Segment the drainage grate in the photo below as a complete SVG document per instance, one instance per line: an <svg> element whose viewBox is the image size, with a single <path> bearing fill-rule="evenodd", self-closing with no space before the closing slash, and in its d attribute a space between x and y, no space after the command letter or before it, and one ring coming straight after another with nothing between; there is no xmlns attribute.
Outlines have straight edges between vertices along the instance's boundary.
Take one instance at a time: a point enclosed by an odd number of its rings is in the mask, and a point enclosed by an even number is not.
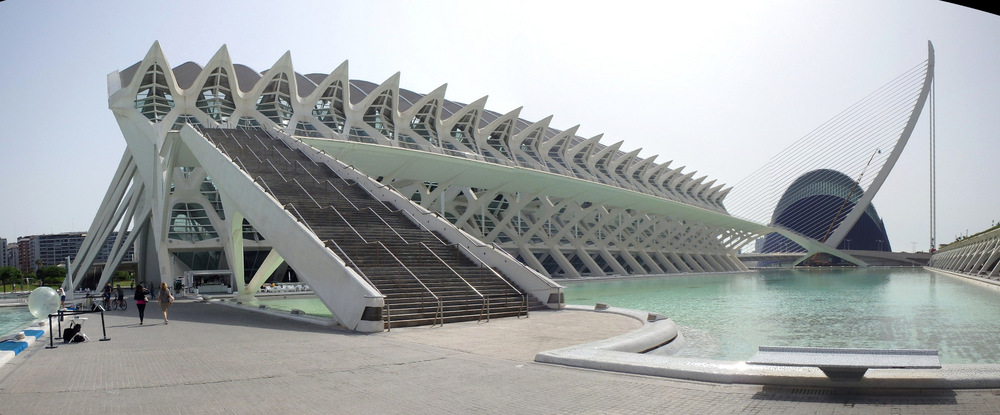
<svg viewBox="0 0 1000 415"><path fill-rule="evenodd" d="M806 388L794 388L784 391L777 391L774 393L783 394L787 394L805 396L833 396L836 390L830 389Z"/></svg>

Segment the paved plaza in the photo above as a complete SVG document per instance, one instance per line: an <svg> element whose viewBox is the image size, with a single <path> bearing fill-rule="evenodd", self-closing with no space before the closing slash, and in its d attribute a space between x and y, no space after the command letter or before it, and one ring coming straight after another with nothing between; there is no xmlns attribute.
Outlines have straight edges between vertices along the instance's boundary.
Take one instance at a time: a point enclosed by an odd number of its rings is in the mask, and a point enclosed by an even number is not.
<svg viewBox="0 0 1000 415"><path fill-rule="evenodd" d="M393 330L389 333L359 334L221 305L181 300L171 310L169 325L164 325L156 305L149 307L145 325L139 325L136 310L106 312L109 341L96 341L102 336L98 316L92 315L84 330L93 341L48 348L47 336L0 368L0 414L181 413L283 414L342 413L414 413L591 414L709 413L814 414L1000 413L1000 390L953 390L857 392L702 383L596 371L533 363L537 352L610 337L639 327L639 323L624 316L571 310L534 312L526 319L495 319L488 323L463 323Z"/></svg>

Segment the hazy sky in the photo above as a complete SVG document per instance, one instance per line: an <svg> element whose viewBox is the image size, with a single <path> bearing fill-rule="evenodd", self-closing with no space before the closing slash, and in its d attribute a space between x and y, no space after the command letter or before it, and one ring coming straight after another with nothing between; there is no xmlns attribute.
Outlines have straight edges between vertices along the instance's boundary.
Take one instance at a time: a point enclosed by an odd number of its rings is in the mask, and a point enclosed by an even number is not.
<svg viewBox="0 0 1000 415"><path fill-rule="evenodd" d="M88 229L126 145L107 103L106 74L139 62L157 39L173 67L188 61L204 64L225 43L234 61L265 71L288 50L299 73L327 73L349 59L351 78L379 83L399 71L403 88L425 93L447 82L449 99L468 103L488 94L487 108L502 113L523 106L521 117L533 121L554 114L552 126L561 130L579 124L581 137L604 133L603 144L624 140L623 152L642 148L641 157L653 156L729 184L736 184L784 148L873 90L926 59L928 39L936 48L938 242L951 242L956 235L980 231L1000 219L1000 194L995 188L1000 168L1000 17L939 1L734 1L730 2L442 1L224 1L172 1L168 2L9 0L0 2L0 140L0 236L12 241L18 236ZM926 109L907 147L874 202L887 227L894 251L928 248L928 119Z"/></svg>

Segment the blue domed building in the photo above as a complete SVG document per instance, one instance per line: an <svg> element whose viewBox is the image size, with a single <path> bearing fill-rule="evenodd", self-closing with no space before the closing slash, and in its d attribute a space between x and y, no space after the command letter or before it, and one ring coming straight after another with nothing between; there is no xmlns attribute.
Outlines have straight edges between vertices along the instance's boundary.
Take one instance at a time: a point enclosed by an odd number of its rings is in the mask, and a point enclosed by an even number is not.
<svg viewBox="0 0 1000 415"><path fill-rule="evenodd" d="M818 169L806 173L797 178L782 195L772 215L771 221L773 225L789 229L823 243L864 195L864 190L856 182L846 175L838 171L827 169ZM892 251L883 221L879 216L873 204L871 203L836 248L847 250ZM780 252L806 252L803 248L782 235L771 233L765 237L759 252L765 253Z"/></svg>

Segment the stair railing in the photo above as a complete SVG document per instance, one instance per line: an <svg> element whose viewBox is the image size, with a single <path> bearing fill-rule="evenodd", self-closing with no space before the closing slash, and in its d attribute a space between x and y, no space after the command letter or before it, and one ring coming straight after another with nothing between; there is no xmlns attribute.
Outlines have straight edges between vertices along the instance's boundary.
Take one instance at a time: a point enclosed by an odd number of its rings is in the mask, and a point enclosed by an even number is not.
<svg viewBox="0 0 1000 415"><path fill-rule="evenodd" d="M472 253L468 248L462 245L457 245L460 250L464 250L468 252L468 256L475 260L480 268L484 268L494 275L494 277L502 281L522 298L521 310L518 313L519 320L522 312L523 312L526 318L529 317L527 303L527 294L521 291L500 274L493 268L489 266L483 261Z"/></svg>
<svg viewBox="0 0 1000 415"><path fill-rule="evenodd" d="M295 178L291 179L313 202L319 209L323 209L323 206L313 197L309 191L304 188L300 182Z"/></svg>
<svg viewBox="0 0 1000 415"><path fill-rule="evenodd" d="M342 200L343 199L349 203L355 210L360 210L353 202L350 198L346 197L333 183L328 180L325 181L341 196Z"/></svg>
<svg viewBox="0 0 1000 415"><path fill-rule="evenodd" d="M341 257L345 262L345 263L358 273L370 286L378 290L374 283L370 279L344 250L332 239L328 239L326 240L328 248L331 243Z"/></svg>
<svg viewBox="0 0 1000 415"><path fill-rule="evenodd" d="M479 319L481 323L484 314L484 312L488 323L490 321L489 296L485 296L462 276L462 275L455 270L445 261L436 254L432 249L422 242L418 243L431 254L439 263L443 265L470 288L481 300L481 307Z"/></svg>
<svg viewBox="0 0 1000 415"><path fill-rule="evenodd" d="M371 243L365 239L348 220L342 216L338 209L331 205L330 207L334 212L351 230L363 243L368 244Z"/></svg>
<svg viewBox="0 0 1000 415"><path fill-rule="evenodd" d="M276 195L270 188L262 177L258 175L254 178L254 182L258 182L259 180L259 185L263 185L262 186L268 194L272 196L275 200L277 200L277 196Z"/></svg>
<svg viewBox="0 0 1000 415"><path fill-rule="evenodd" d="M320 183L320 182L302 163L297 160L296 163L299 167L309 175L316 183Z"/></svg>
<svg viewBox="0 0 1000 415"><path fill-rule="evenodd" d="M232 156L222 143L221 142L219 143L214 143L219 150L224 154L232 159Z"/></svg>
<svg viewBox="0 0 1000 415"><path fill-rule="evenodd" d="M413 214L407 211L402 210L403 214L410 218L410 222L412 222L417 225L418 228L422 229L426 232L431 234L435 239L443 245L448 245L437 233L433 231L429 228L422 222L413 216Z"/></svg>
<svg viewBox="0 0 1000 415"><path fill-rule="evenodd" d="M379 221L386 227L382 229L387 228L401 240L405 245L410 243L401 235L390 225L383 219L381 215L376 212L375 210L370 207L364 208L370 211L375 217ZM383 238L384 236L384 230L383 232Z"/></svg>
<svg viewBox="0 0 1000 415"><path fill-rule="evenodd" d="M282 158L286 163L290 165L291 163L284 155L276 146L271 146L275 153L282 157Z"/></svg>
<svg viewBox="0 0 1000 415"><path fill-rule="evenodd" d="M258 162L263 163L263 159L261 159L253 149L248 146L245 146L244 149L250 152L250 154L254 156L258 161Z"/></svg>
<svg viewBox="0 0 1000 415"><path fill-rule="evenodd" d="M440 320L440 326L443 326L443 302L431 289L427 287L421 279L414 273L380 241L376 242L393 260L416 280L437 302L437 308L432 326L437 325Z"/></svg>
<svg viewBox="0 0 1000 415"><path fill-rule="evenodd" d="M271 167L281 178L284 182L288 182L288 180L278 169L270 160L267 160L267 162Z"/></svg>
<svg viewBox="0 0 1000 415"><path fill-rule="evenodd" d="M290 207L297 217L296 218L298 222L302 224L308 229L315 235L315 232L304 218L294 205L293 203L289 202L283 206L286 210Z"/></svg>

